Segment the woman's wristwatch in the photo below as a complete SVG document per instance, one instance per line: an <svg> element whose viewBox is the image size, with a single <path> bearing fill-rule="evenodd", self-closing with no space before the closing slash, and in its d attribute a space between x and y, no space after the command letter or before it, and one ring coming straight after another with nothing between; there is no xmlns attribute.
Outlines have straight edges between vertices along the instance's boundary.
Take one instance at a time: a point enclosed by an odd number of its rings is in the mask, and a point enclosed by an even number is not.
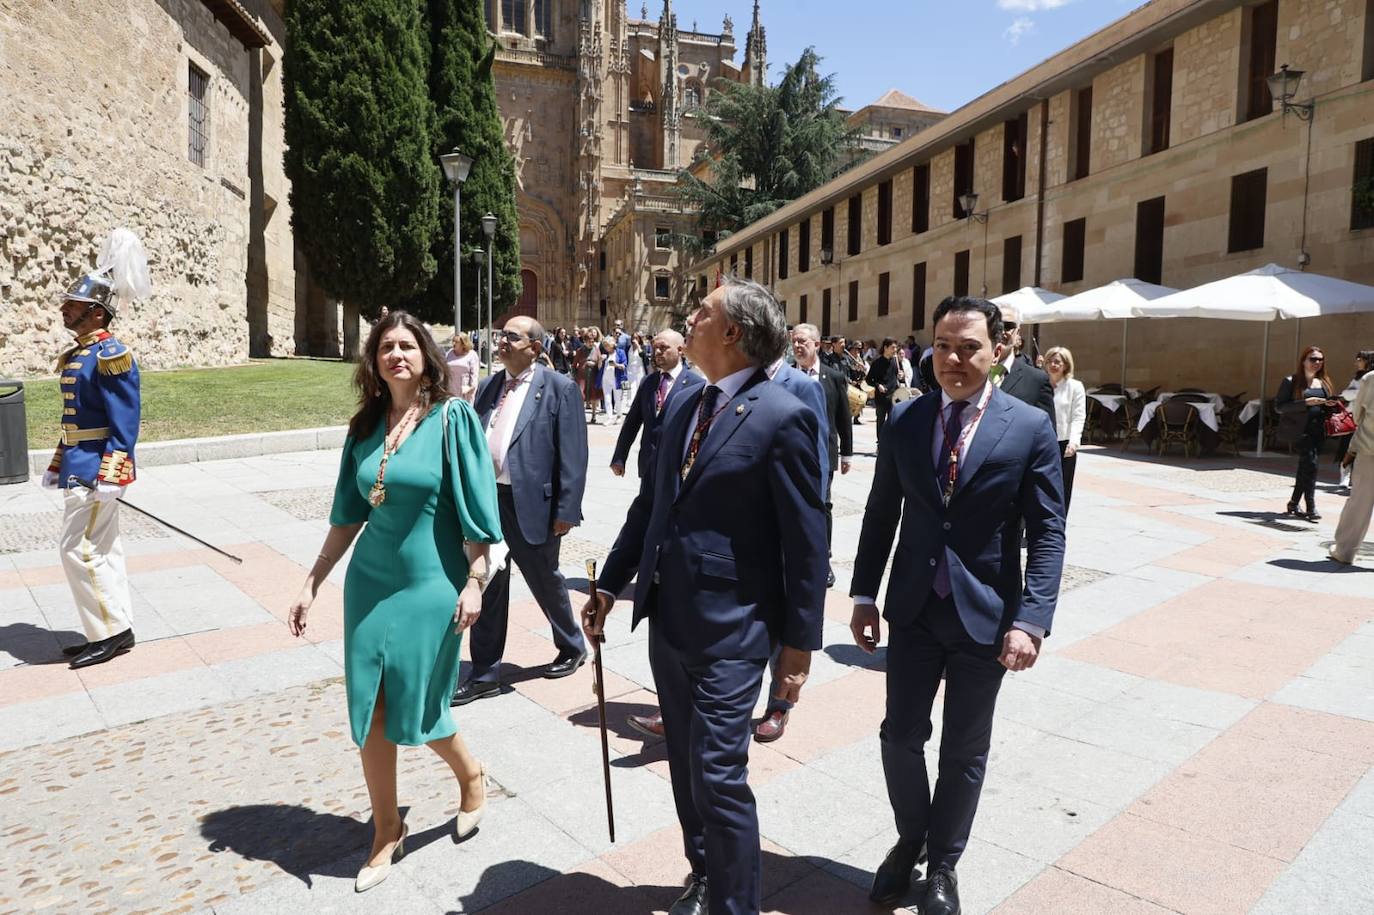
<svg viewBox="0 0 1374 915"><path fill-rule="evenodd" d="M484 590L489 578L488 574L480 574L470 570L467 575L467 578L472 581L476 581L479 587L479 591Z"/></svg>

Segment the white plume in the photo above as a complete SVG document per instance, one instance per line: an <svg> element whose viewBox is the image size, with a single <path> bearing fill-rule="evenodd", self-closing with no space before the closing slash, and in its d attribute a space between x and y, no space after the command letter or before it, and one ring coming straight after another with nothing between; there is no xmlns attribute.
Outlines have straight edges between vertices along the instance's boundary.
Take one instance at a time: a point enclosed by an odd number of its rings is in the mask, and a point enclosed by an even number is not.
<svg viewBox="0 0 1374 915"><path fill-rule="evenodd" d="M97 272L109 274L113 293L126 301L138 301L147 297L151 291L147 254L141 242L133 232L126 228L117 228L111 234L97 263Z"/></svg>

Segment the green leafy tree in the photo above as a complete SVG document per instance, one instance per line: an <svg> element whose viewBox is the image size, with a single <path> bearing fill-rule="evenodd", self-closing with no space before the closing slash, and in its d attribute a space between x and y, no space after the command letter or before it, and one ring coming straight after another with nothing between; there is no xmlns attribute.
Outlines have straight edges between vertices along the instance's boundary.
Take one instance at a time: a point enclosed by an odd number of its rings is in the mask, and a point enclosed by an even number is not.
<svg viewBox="0 0 1374 915"><path fill-rule="evenodd" d="M698 228L722 238L762 218L830 180L840 170L843 153L852 136L841 112L833 75L819 74L820 57L808 47L776 86L756 86L719 80L705 106L707 141L698 155L714 160L708 177L700 178L685 169L680 175L679 191L699 213Z"/></svg>
<svg viewBox="0 0 1374 915"><path fill-rule="evenodd" d="M345 356L356 356L358 308L372 313L422 289L434 274L433 240L438 230L441 173L433 154L433 111L428 98L427 62L419 7L414 0L293 0L286 7L287 49L284 61L286 172L291 182L292 225L295 237L322 289L345 302Z"/></svg>
<svg viewBox="0 0 1374 915"><path fill-rule="evenodd" d="M461 235L464 249L485 248L486 242L480 221L489 212L498 218L493 254L493 309L496 314L513 305L521 293L519 230L515 201L515 175L513 158L506 144L491 71L495 48L487 33L483 0L424 0L429 48L429 94L436 113L432 159L455 148L473 158L472 169L461 190ZM432 249L438 268L431 282L409 302L409 307L427 320L446 323L452 322L453 296L453 213L451 187L446 184L447 195ZM478 313L479 272L465 261L462 273L464 326L472 326ZM480 275L480 289L486 289L485 268Z"/></svg>

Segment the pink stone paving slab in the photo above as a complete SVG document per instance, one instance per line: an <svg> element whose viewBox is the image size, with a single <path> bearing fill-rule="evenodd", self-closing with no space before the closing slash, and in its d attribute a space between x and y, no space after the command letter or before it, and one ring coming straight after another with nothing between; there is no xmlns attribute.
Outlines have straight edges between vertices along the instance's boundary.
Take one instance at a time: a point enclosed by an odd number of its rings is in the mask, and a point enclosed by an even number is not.
<svg viewBox="0 0 1374 915"><path fill-rule="evenodd" d="M599 859L635 885L647 887L672 887L659 902L665 910L680 891L690 870L684 852L680 827L674 825L659 830L634 842L616 848L601 855ZM793 856L764 837L760 842L763 855L762 878L762 896L766 899L816 872L815 866L804 859ZM852 911L848 909L836 909L832 912Z"/></svg>
<svg viewBox="0 0 1374 915"><path fill-rule="evenodd" d="M1374 722L1361 721L1329 713L1264 702L1232 727L1228 733L1352 760L1366 766L1374 765Z"/></svg>
<svg viewBox="0 0 1374 915"><path fill-rule="evenodd" d="M1124 812L1094 833L1057 862L1057 866L1086 879L1187 915L1245 915L1286 866L1281 860L1187 832Z"/></svg>
<svg viewBox="0 0 1374 915"><path fill-rule="evenodd" d="M827 591L825 600L824 613L827 620L848 626L852 617L853 603L852 599L845 594L832 589Z"/></svg>
<svg viewBox="0 0 1374 915"><path fill-rule="evenodd" d="M861 669L856 669L832 681L816 686L803 688L800 701L792 712L785 736L775 746L778 751L801 763L806 763L831 751L876 734L885 713L885 678L883 673Z"/></svg>
<svg viewBox="0 0 1374 915"><path fill-rule="evenodd" d="M1052 867L1045 870L993 910L994 915L1103 915L1167 915L1168 911L1151 902L1057 868Z"/></svg>
<svg viewBox="0 0 1374 915"><path fill-rule="evenodd" d="M306 631L301 640L293 636L281 622L273 622L202 632L184 636L184 640L207 666L297 647L303 644L303 640L314 641L318 620L312 608Z"/></svg>
<svg viewBox="0 0 1374 915"><path fill-rule="evenodd" d="M25 587L27 586L25 581L18 571L9 571L5 572L0 572L0 590L16 589Z"/></svg>
<svg viewBox="0 0 1374 915"><path fill-rule="evenodd" d="M153 642L137 645L132 651L109 662L82 669L77 673L85 688L89 690L204 666L204 662L182 637L172 637Z"/></svg>
<svg viewBox="0 0 1374 915"><path fill-rule="evenodd" d="M836 915L840 913L873 913L892 912L892 909L878 906L869 901L866 890L850 882L820 870L816 871L776 893L764 896L760 915Z"/></svg>
<svg viewBox="0 0 1374 915"><path fill-rule="evenodd" d="M516 690L555 714L566 716L596 704L593 666L591 660L579 670L566 678L546 679L537 675L514 683ZM608 701L640 690L638 685L608 670L603 670L606 689L605 695ZM552 660L550 656L545 658L544 664Z"/></svg>
<svg viewBox="0 0 1374 915"><path fill-rule="evenodd" d="M1135 480L1126 481L1089 475L1080 475L1075 477L1075 488L1082 488L1132 504L1146 506L1206 504L1206 500L1184 493L1144 485Z"/></svg>
<svg viewBox="0 0 1374 915"><path fill-rule="evenodd" d="M487 915L578 915L595 912L599 915L640 915L652 909L659 896L647 888L634 886L628 879L600 860L593 859L575 868L551 878L481 911Z"/></svg>
<svg viewBox="0 0 1374 915"><path fill-rule="evenodd" d="M0 671L0 707L8 706L74 692L81 692L84 688L76 671L70 670L64 660L47 664L27 665Z"/></svg>

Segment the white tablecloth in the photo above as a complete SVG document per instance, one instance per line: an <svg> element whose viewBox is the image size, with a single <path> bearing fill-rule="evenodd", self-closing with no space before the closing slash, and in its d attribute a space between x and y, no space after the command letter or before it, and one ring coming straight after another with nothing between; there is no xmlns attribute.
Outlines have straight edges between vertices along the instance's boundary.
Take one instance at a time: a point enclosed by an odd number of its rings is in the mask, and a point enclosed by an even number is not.
<svg viewBox="0 0 1374 915"><path fill-rule="evenodd" d="M1197 412L1201 421L1213 431L1219 431L1218 412L1218 407L1211 403L1192 403L1191 405ZM1152 420L1155 413L1163 401L1158 401L1145 405L1138 426L1138 431L1144 431Z"/></svg>
<svg viewBox="0 0 1374 915"><path fill-rule="evenodd" d="M1258 415L1261 409L1261 400L1257 398L1249 401L1242 409L1239 415L1239 420L1241 424L1245 424Z"/></svg>
<svg viewBox="0 0 1374 915"><path fill-rule="evenodd" d="M1090 393L1087 396L1098 402L1106 409L1112 412L1116 412L1120 409L1126 398L1122 395L1118 394L1108 394Z"/></svg>
<svg viewBox="0 0 1374 915"><path fill-rule="evenodd" d="M1218 409L1224 409L1225 405L1225 401L1222 395L1214 393L1204 393L1199 395L1194 392L1190 392L1190 396L1203 396L1207 398L1212 405ZM1161 403L1179 395L1174 392L1159 393L1157 400Z"/></svg>

